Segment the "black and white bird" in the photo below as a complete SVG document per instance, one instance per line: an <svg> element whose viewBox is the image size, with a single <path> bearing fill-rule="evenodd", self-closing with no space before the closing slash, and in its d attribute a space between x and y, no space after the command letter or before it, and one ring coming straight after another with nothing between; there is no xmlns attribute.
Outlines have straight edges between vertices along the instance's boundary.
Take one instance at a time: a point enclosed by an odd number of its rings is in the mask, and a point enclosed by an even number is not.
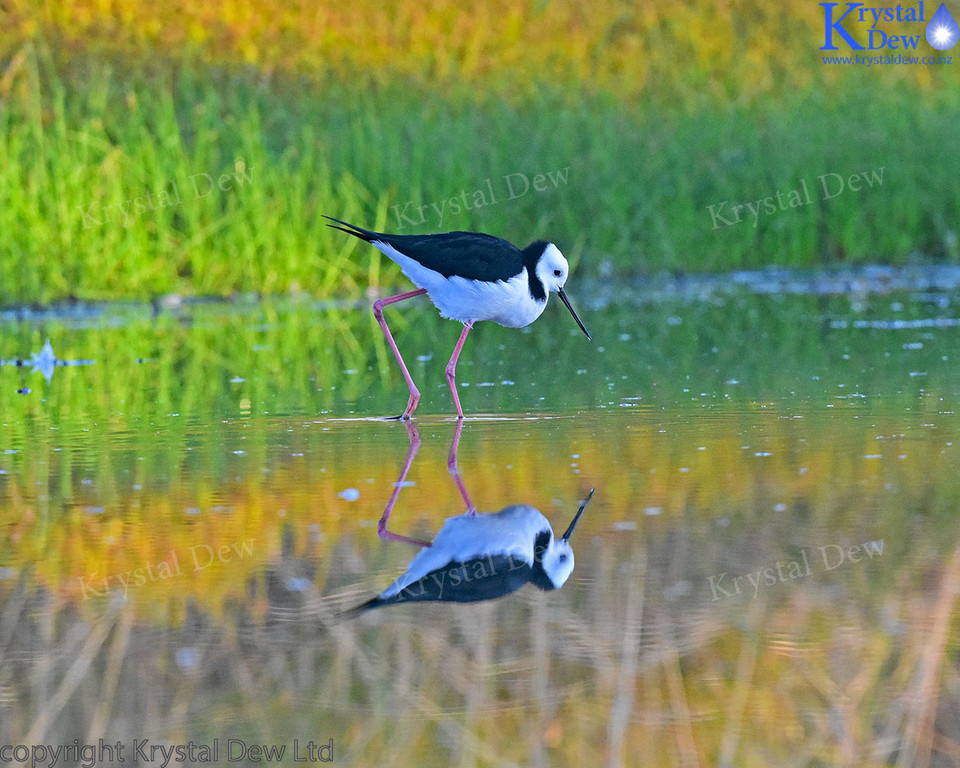
<svg viewBox="0 0 960 768"><path fill-rule="evenodd" d="M569 540L594 491L590 490L563 536L557 539L547 518L536 509L527 505L511 505L496 513L467 513L447 520L432 542L415 556L404 574L380 594L348 612L352 615L383 606L419 602L448 602L469 603L502 597L529 583L545 591L561 588L574 570L574 554Z"/></svg>
<svg viewBox="0 0 960 768"><path fill-rule="evenodd" d="M417 407L420 396L383 317L383 306L427 293L443 317L463 322L464 328L445 370L459 420L464 418L455 382L456 364L467 335L475 322L489 320L507 327L524 327L535 321L545 309L550 291L556 292L588 339L590 335L563 290L570 270L566 259L553 243L538 240L522 250L505 240L487 234L459 231L428 235L396 235L375 232L326 216L335 223L327 225L370 243L398 265L418 289L374 301L374 313L400 366L410 392L408 403L399 419L409 419Z"/></svg>

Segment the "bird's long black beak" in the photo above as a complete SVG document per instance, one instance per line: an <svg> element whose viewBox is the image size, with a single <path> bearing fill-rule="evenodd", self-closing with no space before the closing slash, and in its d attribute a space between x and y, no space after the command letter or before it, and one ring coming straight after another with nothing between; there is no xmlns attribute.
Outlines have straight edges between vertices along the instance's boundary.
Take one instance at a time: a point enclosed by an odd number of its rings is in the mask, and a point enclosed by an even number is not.
<svg viewBox="0 0 960 768"><path fill-rule="evenodd" d="M562 288L557 291L559 297L568 309L572 315L577 324L590 341L591 336L577 314Z"/></svg>
<svg viewBox="0 0 960 768"><path fill-rule="evenodd" d="M573 520L561 538L562 541L568 541L572 535L573 532L588 503L592 497L595 489L591 489L587 497L582 501L578 510Z"/></svg>

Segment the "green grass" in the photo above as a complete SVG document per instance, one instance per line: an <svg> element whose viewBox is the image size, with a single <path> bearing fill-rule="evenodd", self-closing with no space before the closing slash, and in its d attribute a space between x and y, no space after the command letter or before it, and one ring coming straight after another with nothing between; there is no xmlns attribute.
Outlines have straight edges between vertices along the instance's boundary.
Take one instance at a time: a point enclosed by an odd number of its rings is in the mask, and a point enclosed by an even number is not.
<svg viewBox="0 0 960 768"><path fill-rule="evenodd" d="M213 69L201 72L160 62L129 67L103 58L74 58L68 66L29 46L8 65L0 86L0 305L78 298L146 297L173 292L200 295L246 292L360 295L368 285L401 281L394 266L381 266L374 251L326 227L321 213L396 232L482 229L521 243L548 236L587 274L722 270L775 264L795 266L874 261L900 263L917 252L936 258L957 258L956 222L960 213L960 156L949 151L960 115L954 91L916 98L907 84L880 87L864 73L853 72L842 87L738 106L667 107L655 98L630 102L549 92L511 102L490 96L436 95L403 83L352 90L347 84L267 79L252 71ZM820 175L876 172L883 168L883 183L824 199ZM744 208L736 224L733 205L767 198L777 210L754 217ZM810 201L789 209L789 194L806 180ZM212 186L225 174L223 190Z"/></svg>

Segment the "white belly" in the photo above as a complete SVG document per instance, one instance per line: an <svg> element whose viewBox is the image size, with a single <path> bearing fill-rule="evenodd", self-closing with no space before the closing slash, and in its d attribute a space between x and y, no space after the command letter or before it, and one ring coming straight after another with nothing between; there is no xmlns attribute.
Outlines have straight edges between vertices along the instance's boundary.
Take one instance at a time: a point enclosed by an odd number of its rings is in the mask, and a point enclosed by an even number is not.
<svg viewBox="0 0 960 768"><path fill-rule="evenodd" d="M427 287L428 294L443 316L463 322L490 320L507 327L524 327L538 318L546 305L546 301L538 302L530 296L526 270L509 280L489 283L468 280L458 277L447 278L434 287Z"/></svg>

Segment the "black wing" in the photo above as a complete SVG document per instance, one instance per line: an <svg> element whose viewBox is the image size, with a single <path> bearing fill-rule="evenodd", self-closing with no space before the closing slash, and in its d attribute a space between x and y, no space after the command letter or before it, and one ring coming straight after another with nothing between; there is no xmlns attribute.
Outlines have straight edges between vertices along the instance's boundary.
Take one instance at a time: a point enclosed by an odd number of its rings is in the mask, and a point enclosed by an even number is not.
<svg viewBox="0 0 960 768"><path fill-rule="evenodd" d="M415 260L424 266L448 278L455 275L474 280L491 281L506 280L520 273L524 266L524 258L521 250L507 241L488 234L458 231L440 234L424 235L395 235L370 231L331 217L325 217L337 223L328 226L355 236L367 242L381 241L387 243L401 253Z"/></svg>
<svg viewBox="0 0 960 768"><path fill-rule="evenodd" d="M375 597L351 610L351 614L387 605L396 605L411 602L447 602L470 603L502 597L515 591L531 580L531 567L520 559L504 555L492 555L464 562L453 561L405 587L399 593L387 598Z"/></svg>

